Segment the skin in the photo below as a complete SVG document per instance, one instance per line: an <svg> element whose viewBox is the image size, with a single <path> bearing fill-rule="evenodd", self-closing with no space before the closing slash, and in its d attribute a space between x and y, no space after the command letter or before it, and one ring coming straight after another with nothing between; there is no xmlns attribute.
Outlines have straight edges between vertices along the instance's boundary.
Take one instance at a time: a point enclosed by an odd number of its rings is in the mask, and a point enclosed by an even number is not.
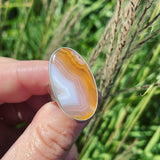
<svg viewBox="0 0 160 160"><path fill-rule="evenodd" d="M88 121L81 122L74 120L66 115L58 106L56 102L52 102L48 93L49 80L48 73L48 61L19 61L7 58L0 57L0 157L3 160L36 160L34 159L43 160L74 160L78 159L76 147L74 143L83 129L87 125ZM17 126L21 123L21 127Z"/></svg>

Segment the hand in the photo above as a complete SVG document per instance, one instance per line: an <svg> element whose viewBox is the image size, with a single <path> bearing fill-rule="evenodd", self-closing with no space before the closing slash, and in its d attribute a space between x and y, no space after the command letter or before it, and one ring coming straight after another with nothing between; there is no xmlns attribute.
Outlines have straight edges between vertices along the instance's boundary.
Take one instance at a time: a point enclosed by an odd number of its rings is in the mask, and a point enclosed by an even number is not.
<svg viewBox="0 0 160 160"><path fill-rule="evenodd" d="M2 156L2 160L30 160L35 159L42 160L46 160L50 159L55 160L69 159L67 160L77 159L77 153L75 145L73 145L75 141L87 123L88 122L79 122L72 119L65 114L63 112L57 105L56 103L50 102L50 98L48 94L49 77L48 76L48 61L19 61L7 58L2 58L1 56L0 61L0 159ZM9 149L10 145L12 147Z"/></svg>

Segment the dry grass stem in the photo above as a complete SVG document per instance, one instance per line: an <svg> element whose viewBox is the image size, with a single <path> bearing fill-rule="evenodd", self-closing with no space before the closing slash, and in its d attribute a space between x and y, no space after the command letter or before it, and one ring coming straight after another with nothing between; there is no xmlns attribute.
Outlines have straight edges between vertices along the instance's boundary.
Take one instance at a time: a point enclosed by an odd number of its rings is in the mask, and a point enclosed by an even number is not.
<svg viewBox="0 0 160 160"><path fill-rule="evenodd" d="M41 43L39 48L38 57L37 57L39 60L42 50L42 49L45 44L45 39L46 33L48 29L49 25L51 22L53 16L54 8L54 2L56 1L52 0L50 4L47 16L44 29L43 32Z"/></svg>
<svg viewBox="0 0 160 160"><path fill-rule="evenodd" d="M96 80L100 79L103 71L103 66L99 68L97 72L96 72L94 76L95 77L95 81Z"/></svg>
<svg viewBox="0 0 160 160"><path fill-rule="evenodd" d="M113 23L114 19L115 18L112 18L109 23L106 27L105 30L96 46L90 56L88 62L88 63L91 68L94 64L96 60L96 59L102 51L106 44L110 36L110 34L107 34L109 31Z"/></svg>
<svg viewBox="0 0 160 160"><path fill-rule="evenodd" d="M158 29L153 33L142 41L137 44L131 51L131 53L132 53L141 46L145 43L150 40L154 37L157 36L160 31L160 28Z"/></svg>
<svg viewBox="0 0 160 160"><path fill-rule="evenodd" d="M127 50L126 50L124 55L123 56L122 60L124 60L128 57L126 56L131 54L128 53L131 53L131 47L134 42L135 38L136 40L136 35L137 37L139 33L142 25L144 22L145 18L144 18L147 12L151 6L152 4L150 0L149 1L148 0L145 8L141 16L140 17L138 22L134 33L132 34L130 42L128 44Z"/></svg>
<svg viewBox="0 0 160 160"><path fill-rule="evenodd" d="M149 85L151 84L149 84L142 86L135 87L127 89L119 90L121 91L114 93L116 94L111 95L113 94L109 95L112 96L118 95L124 93L122 94L127 93L136 92L134 91L138 92L136 91L142 91L146 90L152 86L159 87L160 87L160 83L156 83L154 84Z"/></svg>
<svg viewBox="0 0 160 160"><path fill-rule="evenodd" d="M19 26L20 27L19 38L15 46L14 55L13 53L13 58L17 58L18 53L22 51L21 50L24 48L22 46L21 48L19 47L21 42L22 42L23 36L24 31L26 26L31 12L34 2L34 0L32 0L28 3L30 3L30 7L29 10L24 10L25 13L26 11L26 17L24 21L24 24Z"/></svg>
<svg viewBox="0 0 160 160"><path fill-rule="evenodd" d="M74 12L77 8L79 6L75 5L76 6L72 7L68 13L66 13L62 19L62 20L56 32L49 45L47 48L47 49L44 59L48 60L52 52L58 47L59 47L60 42L64 39L61 38L65 38L63 37L69 32L71 28L75 23L77 19L80 14L81 11L82 13L82 9L80 8L76 14L76 16L75 14L73 19L72 16Z"/></svg>
<svg viewBox="0 0 160 160"><path fill-rule="evenodd" d="M106 55L106 62L104 66L103 75L103 76L100 83L100 91L102 91L103 83L105 81L106 75L107 73L108 75L107 71L106 71L109 66L109 63L112 51L113 51L113 47L115 38L115 33L116 35L118 23L120 19L118 18L120 17L121 3L122 3L121 0L119 0L118 3L116 10L114 21L111 32L110 43L109 47L108 52ZM102 94L103 96L103 91Z"/></svg>
<svg viewBox="0 0 160 160"><path fill-rule="evenodd" d="M145 27L144 27L139 31L141 32L147 28L151 25L159 18L160 14L159 12L153 19L154 20L152 20L145 25Z"/></svg>
<svg viewBox="0 0 160 160"><path fill-rule="evenodd" d="M47 12L48 6L48 1L46 0L42 0L43 5L45 12ZM52 2L51 1L51 3L52 3Z"/></svg>
<svg viewBox="0 0 160 160"><path fill-rule="evenodd" d="M122 60L122 52L124 48L125 47L129 32L133 23L136 12L137 7L138 7L139 2L138 0L136 1L130 1L128 5L128 8L126 8L126 15L124 16L125 18L126 19L122 20L122 24L121 31L118 36L117 44L117 48L116 49L112 55L107 57L105 65L103 74L103 78L101 80L100 86L100 90L102 94L102 96L105 96L107 88L111 88L109 86L113 84L114 82L114 76L116 77L118 74L121 66Z"/></svg>
<svg viewBox="0 0 160 160"><path fill-rule="evenodd" d="M70 21L67 27L63 33L59 42L61 44L66 35L68 34L74 24L75 24L83 10L83 7L81 7L76 14Z"/></svg>
<svg viewBox="0 0 160 160"><path fill-rule="evenodd" d="M123 151L121 155L120 153L120 156L118 156L114 159L117 160L123 160L125 156L126 157L128 154L133 156L133 154L134 154L132 150L135 145L136 147L136 145L138 141L138 139L134 139L136 140L131 144L129 146L127 149L128 150ZM129 159L132 157L128 158Z"/></svg>
<svg viewBox="0 0 160 160"><path fill-rule="evenodd" d="M97 45L93 51L89 59L89 63L91 67L92 67L96 60L99 54L103 51L104 47L108 48L108 51L104 51L106 52L106 61L103 67L102 67L96 72L95 76L96 80L100 80L99 89L103 97L107 97L108 93L109 95L110 90L114 83L116 78L117 77L125 59L129 57L134 50L138 48L149 40L153 38L156 34L160 32L159 28L153 33L149 36L141 41L137 44L136 45L137 41L135 41L139 36L139 35L142 30L147 28L157 20L159 16L159 13L149 22L144 27L145 21L147 18L148 13L153 3L153 1L152 0L148 0L145 5L143 12L140 12L141 8L139 8L140 0L133 1L131 0L128 4L124 5L123 6L122 1L118 1L115 14L114 15L106 29ZM108 45L104 38L105 36L110 40ZM141 13L140 17L137 17L136 14L138 9L140 14Z"/></svg>
<svg viewBox="0 0 160 160"><path fill-rule="evenodd" d="M2 0L0 0L0 25L1 23L1 19L2 9L1 11L2 7Z"/></svg>

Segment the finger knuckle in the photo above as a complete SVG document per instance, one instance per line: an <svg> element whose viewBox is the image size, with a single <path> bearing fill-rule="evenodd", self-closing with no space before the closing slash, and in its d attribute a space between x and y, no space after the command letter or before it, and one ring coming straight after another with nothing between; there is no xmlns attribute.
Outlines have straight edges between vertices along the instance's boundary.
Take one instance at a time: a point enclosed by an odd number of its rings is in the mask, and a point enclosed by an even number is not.
<svg viewBox="0 0 160 160"><path fill-rule="evenodd" d="M63 152L67 152L69 151L71 146L74 139L74 134L73 136L72 132L69 131L69 129L56 128L48 124L47 128L48 126L48 129L53 133L51 134L56 136L51 137L53 136L51 136L49 141L54 144L57 144L61 150L65 151Z"/></svg>
<svg viewBox="0 0 160 160"><path fill-rule="evenodd" d="M36 129L36 138L35 142L39 142L37 143L35 143L35 149L36 151L41 157L42 158L49 160L50 160L52 159L50 153L52 153L52 146L47 142L45 137L42 132L42 131L38 126Z"/></svg>
<svg viewBox="0 0 160 160"><path fill-rule="evenodd" d="M50 125L45 125L45 127L40 126L36 128L37 135L41 145L40 144L41 148L37 147L37 150L44 158L49 159L53 159L54 156L55 160L57 158L63 158L64 154L69 151L72 145L72 142L74 138L73 134L69 131L61 131L57 128L55 128ZM45 153L44 151L45 149Z"/></svg>

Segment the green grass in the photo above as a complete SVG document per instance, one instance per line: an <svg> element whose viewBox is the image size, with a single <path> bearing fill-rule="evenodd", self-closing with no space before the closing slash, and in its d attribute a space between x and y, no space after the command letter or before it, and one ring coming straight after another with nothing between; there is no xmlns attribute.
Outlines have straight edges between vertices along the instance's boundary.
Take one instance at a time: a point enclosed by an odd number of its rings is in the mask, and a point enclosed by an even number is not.
<svg viewBox="0 0 160 160"><path fill-rule="evenodd" d="M121 70L112 86L108 96L104 100L96 115L78 139L77 144L80 154L79 156L81 160L138 160L160 160L160 154L160 79L160 38L159 33L155 36L135 50L123 63ZM94 48L98 42L106 27L113 15L117 2L116 0L101 0L97 1L89 0L55 0L53 4L49 1L45 0L13 0L7 1L0 1L0 56L12 57L13 58L29 60L36 59L48 59L51 53L57 48L63 46L67 46L76 50L87 60L88 60ZM155 22L145 29L142 33L137 36L132 45L133 48L160 27L160 18L158 17ZM157 1L147 14L143 22L142 27L151 22L160 11L160 1ZM108 47L107 43L100 55L99 55L92 68L93 73L96 75L98 69L104 65ZM134 33L139 18L137 15L130 32L129 37ZM145 2L141 1L142 8L136 12L139 14L144 7ZM103 75L96 81L99 89L100 87L100 81ZM117 39L119 32L115 36L115 40ZM117 47L115 42L113 47Z"/></svg>

